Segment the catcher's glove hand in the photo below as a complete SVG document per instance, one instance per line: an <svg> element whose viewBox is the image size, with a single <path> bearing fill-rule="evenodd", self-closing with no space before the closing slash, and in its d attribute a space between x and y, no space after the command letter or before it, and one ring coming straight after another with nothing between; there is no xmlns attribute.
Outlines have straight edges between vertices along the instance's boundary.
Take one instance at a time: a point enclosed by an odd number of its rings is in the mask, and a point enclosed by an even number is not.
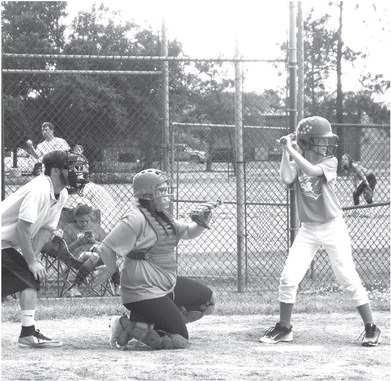
<svg viewBox="0 0 391 381"><path fill-rule="evenodd" d="M200 226L205 228L210 229L210 228L209 224L212 216L212 210L221 205L221 201L218 200L217 202L208 202L199 204L190 214L190 218Z"/></svg>

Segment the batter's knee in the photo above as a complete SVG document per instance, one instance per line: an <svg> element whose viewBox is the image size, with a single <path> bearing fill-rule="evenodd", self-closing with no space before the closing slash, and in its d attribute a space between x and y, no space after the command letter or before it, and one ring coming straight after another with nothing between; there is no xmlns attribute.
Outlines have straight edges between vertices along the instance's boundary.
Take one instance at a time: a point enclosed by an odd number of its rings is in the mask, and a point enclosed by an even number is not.
<svg viewBox="0 0 391 381"><path fill-rule="evenodd" d="M279 300L280 302L289 303L295 303L296 299L296 295L298 287L299 286L295 284L287 281L284 277L280 279L279 290Z"/></svg>

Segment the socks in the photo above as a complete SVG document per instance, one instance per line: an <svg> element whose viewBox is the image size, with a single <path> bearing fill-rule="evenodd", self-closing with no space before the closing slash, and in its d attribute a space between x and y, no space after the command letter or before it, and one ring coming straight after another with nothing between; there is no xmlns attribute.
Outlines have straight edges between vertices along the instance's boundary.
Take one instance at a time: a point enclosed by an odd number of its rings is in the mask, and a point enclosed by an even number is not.
<svg viewBox="0 0 391 381"><path fill-rule="evenodd" d="M21 333L21 337L33 335L35 332L35 310L22 310L21 313L21 322L22 328Z"/></svg>
<svg viewBox="0 0 391 381"><path fill-rule="evenodd" d="M292 303L288 303L280 302L280 325L283 327L290 328L291 326L291 318L294 304Z"/></svg>
<svg viewBox="0 0 391 381"><path fill-rule="evenodd" d="M21 313L21 322L22 326L30 326L34 325L35 321L35 310L22 310Z"/></svg>

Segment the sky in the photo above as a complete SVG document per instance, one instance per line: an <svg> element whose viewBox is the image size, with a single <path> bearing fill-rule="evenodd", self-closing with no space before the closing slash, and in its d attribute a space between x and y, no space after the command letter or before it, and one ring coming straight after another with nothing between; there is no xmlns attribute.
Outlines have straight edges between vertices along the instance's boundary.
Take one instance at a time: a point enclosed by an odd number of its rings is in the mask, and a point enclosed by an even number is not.
<svg viewBox="0 0 391 381"><path fill-rule="evenodd" d="M239 44L240 55L246 58L275 59L281 58L280 44L289 39L289 0L281 0L136 0L121 1L115 0L104 1L104 4L111 9L120 11L124 20L134 20L142 26L150 27L156 31L161 30L162 19L164 18L169 40L176 39L183 44L184 55L194 58L214 58L221 57L232 58L235 54L236 40ZM390 47L390 10L389 1L381 0L350 1L344 0L344 21L343 36L345 45L355 50L366 52L368 56L366 60L358 63L353 67L349 64L345 64L343 82L345 91L361 89L357 80L360 73L369 72L373 74L383 74L390 78L390 61L387 53ZM333 14L330 27L337 29L339 13L336 6L330 7L328 0L302 0L303 18L314 8L315 16L320 18L325 12ZM256 68L258 75L249 76L248 80L259 81L265 87L271 87L275 84L282 85L285 78L279 78L263 65ZM79 10L90 10L93 2L89 0L77 1L70 0L67 9L72 19ZM378 21L379 16L383 17L383 22ZM354 7L359 3L359 9ZM373 10L375 5L377 12Z"/></svg>

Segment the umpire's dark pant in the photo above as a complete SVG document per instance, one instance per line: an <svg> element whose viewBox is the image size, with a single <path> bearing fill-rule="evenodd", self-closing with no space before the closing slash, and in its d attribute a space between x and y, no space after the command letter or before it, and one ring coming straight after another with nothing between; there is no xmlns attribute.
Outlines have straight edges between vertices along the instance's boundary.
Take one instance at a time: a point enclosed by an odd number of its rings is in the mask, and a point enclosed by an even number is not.
<svg viewBox="0 0 391 381"><path fill-rule="evenodd" d="M14 294L28 288L34 288L38 290L40 289L40 285L39 281L35 280L33 274L29 269L24 257L20 252L13 248L2 249L2 299L9 295Z"/></svg>

